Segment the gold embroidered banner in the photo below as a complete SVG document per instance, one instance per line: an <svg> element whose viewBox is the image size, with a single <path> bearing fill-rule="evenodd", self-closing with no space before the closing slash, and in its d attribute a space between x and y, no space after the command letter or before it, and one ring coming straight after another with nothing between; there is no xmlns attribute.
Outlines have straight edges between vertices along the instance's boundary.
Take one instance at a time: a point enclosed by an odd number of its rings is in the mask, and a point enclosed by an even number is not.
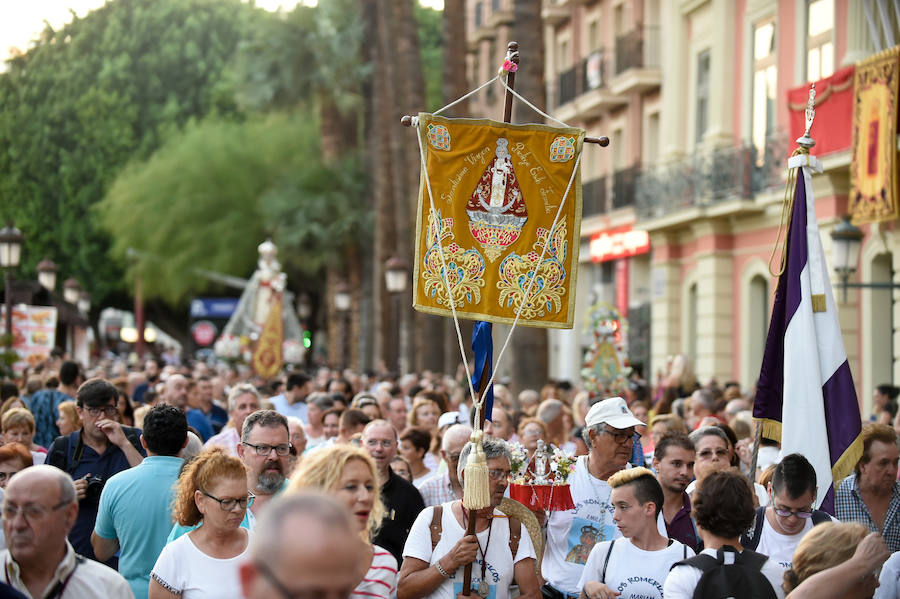
<svg viewBox="0 0 900 599"><path fill-rule="evenodd" d="M421 112L418 119L427 172L422 172L417 216L414 285L414 308L423 312L451 317L451 307L440 256L441 247L446 264L452 299L459 317L502 323L512 323L525 298L525 292L534 273L538 272L518 322L531 327L572 328L582 203L580 169L572 175L586 134L583 129L501 123L484 119L448 119ZM565 201L556 228L548 234L565 195ZM431 212L426 176L432 189L435 211Z"/></svg>
<svg viewBox="0 0 900 599"><path fill-rule="evenodd" d="M849 208L854 224L892 220L900 216L898 205L897 147L898 81L900 74L900 45L873 56L857 65L855 77L852 154L851 167L851 191L849 201Z"/></svg>

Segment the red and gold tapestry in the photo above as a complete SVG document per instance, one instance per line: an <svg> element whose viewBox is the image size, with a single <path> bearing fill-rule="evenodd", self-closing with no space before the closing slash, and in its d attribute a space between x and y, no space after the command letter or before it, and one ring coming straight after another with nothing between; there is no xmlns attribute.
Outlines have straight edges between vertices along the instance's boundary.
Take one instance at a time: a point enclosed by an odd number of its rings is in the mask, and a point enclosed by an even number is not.
<svg viewBox="0 0 900 599"><path fill-rule="evenodd" d="M851 174L851 191L849 201L849 210L855 224L892 220L898 218L898 188L897 161L898 76L900 78L900 45L875 55L857 65L855 80Z"/></svg>
<svg viewBox="0 0 900 599"><path fill-rule="evenodd" d="M452 300L459 317L511 324L521 306L520 324L537 327L572 328L582 203L579 158L585 134L583 129L511 124L482 119L450 119L423 113L417 117L427 172L422 172L417 216L414 285L414 308L422 312L450 316ZM451 298L442 273L441 250L446 262ZM556 228L549 234L561 204L562 209ZM426 183L430 184L435 209L433 213ZM535 272L536 277L526 300L525 293Z"/></svg>

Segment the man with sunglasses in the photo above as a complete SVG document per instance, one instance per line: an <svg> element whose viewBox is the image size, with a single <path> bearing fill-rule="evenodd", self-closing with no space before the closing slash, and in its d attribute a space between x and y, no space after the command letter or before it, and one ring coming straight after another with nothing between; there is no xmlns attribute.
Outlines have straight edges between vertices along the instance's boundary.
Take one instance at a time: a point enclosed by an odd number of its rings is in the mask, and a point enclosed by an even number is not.
<svg viewBox="0 0 900 599"><path fill-rule="evenodd" d="M611 502L611 489L606 480L615 473L628 467L633 448L636 426L644 424L631 413L622 397L613 397L594 404L586 415L583 436L590 454L578 458L570 479L570 488L575 509L567 511L552 511L548 518L546 544L542 564L542 574L547 583L541 589L543 596L550 599L578 598L581 591L579 584L589 551L595 544L622 536L613 520L614 508Z"/></svg>
<svg viewBox="0 0 900 599"><path fill-rule="evenodd" d="M49 449L47 463L68 473L74 481L79 507L76 521L69 535L69 539L76 552L91 559L96 559L91 542L101 494L106 482L114 475L141 463L146 454L140 440L141 433L139 429L121 425L117 407L118 391L109 381L94 377L82 384L76 394L76 409L81 419L82 429L65 436L57 437ZM113 567L117 565L114 557L104 562Z"/></svg>
<svg viewBox="0 0 900 599"><path fill-rule="evenodd" d="M119 571L127 580L137 598L147 597L150 573L165 544L172 522L171 505L174 492L173 486L178 479L184 460L177 456L187 443L187 422L183 412L172 405L159 404L151 408L145 416L141 442L148 455L138 466L119 473L111 478L103 489L94 530L91 540L96 557L103 562L120 550Z"/></svg>
<svg viewBox="0 0 900 599"><path fill-rule="evenodd" d="M756 517L751 528L741 538L741 545L746 548L768 556L787 570L792 564L791 559L801 539L819 523L837 521L826 512L814 509L816 498L816 470L805 457L798 453L793 453L784 457L776 467L768 488L772 499L769 507L760 507L756 509Z"/></svg>
<svg viewBox="0 0 900 599"><path fill-rule="evenodd" d="M824 522L835 521L828 513L813 508L817 492L816 470L803 455L795 453L784 457L775 469L769 487L771 502L769 506L757 508L753 527L742 536L741 545L745 548L754 550L777 562L785 569L791 568L793 553L802 538L816 525Z"/></svg>

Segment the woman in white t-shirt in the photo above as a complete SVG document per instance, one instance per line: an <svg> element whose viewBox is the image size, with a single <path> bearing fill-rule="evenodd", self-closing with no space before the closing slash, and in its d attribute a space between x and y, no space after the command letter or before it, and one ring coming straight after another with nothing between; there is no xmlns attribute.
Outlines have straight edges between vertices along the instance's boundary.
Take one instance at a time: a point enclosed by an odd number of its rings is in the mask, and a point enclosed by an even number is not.
<svg viewBox="0 0 900 599"><path fill-rule="evenodd" d="M323 491L342 503L354 517L360 535L368 544L370 566L365 576L350 597L359 599L388 599L396 593L398 563L391 553L371 542L385 514L385 509L380 497L380 486L378 482L376 464L367 452L353 445L335 444L306 455L293 474L287 493L314 490Z"/></svg>
<svg viewBox="0 0 900 599"><path fill-rule="evenodd" d="M238 599L242 596L238 568L246 555L249 542L249 532L240 526L252 498L248 490L246 468L240 459L227 455L222 448L214 446L203 450L185 469L179 478L174 504L175 520L185 526L202 525L165 546L151 572L148 599Z"/></svg>

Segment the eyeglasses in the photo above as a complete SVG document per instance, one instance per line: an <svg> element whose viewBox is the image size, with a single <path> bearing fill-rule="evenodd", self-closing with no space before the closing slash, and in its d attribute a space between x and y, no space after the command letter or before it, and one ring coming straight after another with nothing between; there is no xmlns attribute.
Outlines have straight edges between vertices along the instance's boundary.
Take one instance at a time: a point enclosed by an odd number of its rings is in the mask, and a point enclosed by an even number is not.
<svg viewBox="0 0 900 599"><path fill-rule="evenodd" d="M353 589L337 590L328 592L321 589L309 590L292 591L285 586L264 563L258 561L254 564L261 575L275 588L283 599L348 599L352 593Z"/></svg>
<svg viewBox="0 0 900 599"><path fill-rule="evenodd" d="M246 498L237 498L239 499L232 498L220 499L200 489L201 493L219 503L221 509L228 512L232 511L237 505L243 510L252 505L255 496L251 491Z"/></svg>
<svg viewBox="0 0 900 599"><path fill-rule="evenodd" d="M115 417L118 413L118 408L115 406L106 405L108 406L96 407L84 407L85 411L92 417L97 417L102 414L110 418Z"/></svg>
<svg viewBox="0 0 900 599"><path fill-rule="evenodd" d="M510 474L510 470L488 469L488 474L491 479L495 481L507 480Z"/></svg>
<svg viewBox="0 0 900 599"><path fill-rule="evenodd" d="M3 520L7 521L11 521L15 519L16 515L21 513L24 519L30 524L35 521L43 519L49 512L58 510L71 504L71 502L62 502L49 508L40 505L30 504L19 506L9 503L5 503L0 511Z"/></svg>
<svg viewBox="0 0 900 599"><path fill-rule="evenodd" d="M365 442L365 446L374 448L379 446L386 449L396 445L396 441L388 440L367 439Z"/></svg>
<svg viewBox="0 0 900 599"><path fill-rule="evenodd" d="M460 453L456 453L454 454L449 454L446 458L448 462L453 463L458 463L460 459L461 455Z"/></svg>
<svg viewBox="0 0 900 599"><path fill-rule="evenodd" d="M290 443L277 445L261 444L257 445L245 442L243 442L243 445L253 448L257 456L266 457L270 455L273 450L274 450L277 456L286 456L290 453L291 445Z"/></svg>
<svg viewBox="0 0 900 599"><path fill-rule="evenodd" d="M710 459L714 456L719 458L723 458L727 457L728 453L727 449L718 449L714 450L707 449L700 451L696 456L701 459Z"/></svg>
<svg viewBox="0 0 900 599"><path fill-rule="evenodd" d="M773 506L774 512L780 517L786 518L787 517L793 516L800 519L807 519L811 518L812 514L812 509L804 510L799 510L795 511L777 507Z"/></svg>
<svg viewBox="0 0 900 599"><path fill-rule="evenodd" d="M633 441L635 433L634 428L622 431L612 432L617 429L607 429L603 432L613 437L616 442L620 444L624 444L631 440Z"/></svg>

